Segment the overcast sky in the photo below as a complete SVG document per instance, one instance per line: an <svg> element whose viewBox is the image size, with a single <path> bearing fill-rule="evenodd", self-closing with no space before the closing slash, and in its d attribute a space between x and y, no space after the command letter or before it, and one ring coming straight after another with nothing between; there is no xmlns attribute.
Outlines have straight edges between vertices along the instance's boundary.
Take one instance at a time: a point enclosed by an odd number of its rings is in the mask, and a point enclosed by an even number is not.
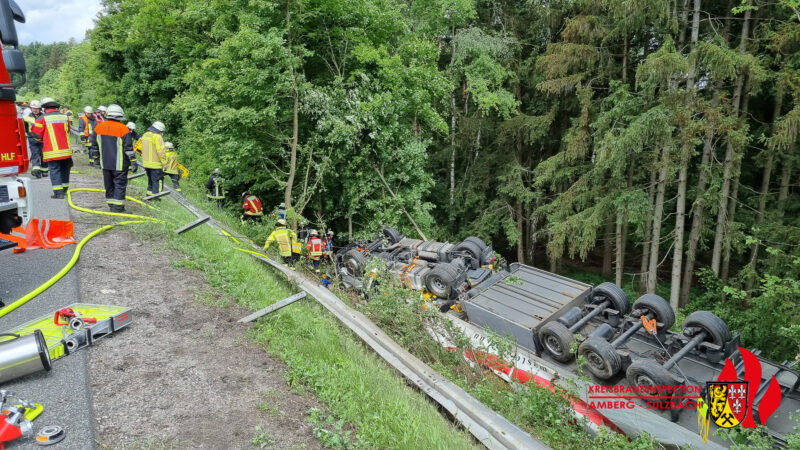
<svg viewBox="0 0 800 450"><path fill-rule="evenodd" d="M86 30L92 28L97 14L101 10L100 0L15 0L25 14L26 24L17 24L18 33L21 44L28 44L34 41L45 43L50 43L62 41L67 41L72 38L79 42L84 39Z"/></svg>

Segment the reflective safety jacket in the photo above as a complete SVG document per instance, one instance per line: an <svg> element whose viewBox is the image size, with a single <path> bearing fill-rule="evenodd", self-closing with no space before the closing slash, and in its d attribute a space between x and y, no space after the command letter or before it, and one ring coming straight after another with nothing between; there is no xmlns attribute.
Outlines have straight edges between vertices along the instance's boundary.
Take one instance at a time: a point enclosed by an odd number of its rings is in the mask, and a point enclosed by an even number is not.
<svg viewBox="0 0 800 450"><path fill-rule="evenodd" d="M144 168L155 169L163 169L166 163L166 149L162 135L148 130L141 138L141 144L142 164Z"/></svg>
<svg viewBox="0 0 800 450"><path fill-rule="evenodd" d="M313 236L308 240L308 248L310 257L312 260L316 260L320 259L323 253L324 245L322 240L319 237Z"/></svg>
<svg viewBox="0 0 800 450"><path fill-rule="evenodd" d="M32 133L32 128L34 124L43 114L41 113L37 115L31 111L28 113L30 114L24 115L23 120L24 122L26 135L29 141L36 141L40 143L42 142L41 136Z"/></svg>
<svg viewBox="0 0 800 450"><path fill-rule="evenodd" d="M179 169L178 156L176 151L168 149L165 154L166 162L163 169L166 174L173 174L177 175L180 171Z"/></svg>
<svg viewBox="0 0 800 450"><path fill-rule="evenodd" d="M264 248L265 252L273 242L278 242L280 256L287 257L291 256L293 243L296 242L296 235L294 231L285 227L280 226L271 233L267 239Z"/></svg>
<svg viewBox="0 0 800 450"><path fill-rule="evenodd" d="M85 114L79 117L79 135L88 143L88 141L93 132L96 123L90 115Z"/></svg>
<svg viewBox="0 0 800 450"><path fill-rule="evenodd" d="M263 216L263 207L261 202L256 195L249 195L243 200L242 206L244 211L244 215L251 216Z"/></svg>
<svg viewBox="0 0 800 450"><path fill-rule="evenodd" d="M43 161L46 162L68 159L72 157L72 150L69 141L69 126L67 116L61 113L56 108L51 108L31 125L31 132L42 138L43 144Z"/></svg>
<svg viewBox="0 0 800 450"><path fill-rule="evenodd" d="M90 139L92 149L100 154L100 164L102 169L120 171L127 171L130 165L130 161L136 158L132 148L133 146L130 130L125 125L118 121L111 119L99 124L95 127Z"/></svg>
<svg viewBox="0 0 800 450"><path fill-rule="evenodd" d="M209 199L218 200L224 199L226 193L223 186L225 180L221 177L212 175L206 184L208 191L207 196Z"/></svg>

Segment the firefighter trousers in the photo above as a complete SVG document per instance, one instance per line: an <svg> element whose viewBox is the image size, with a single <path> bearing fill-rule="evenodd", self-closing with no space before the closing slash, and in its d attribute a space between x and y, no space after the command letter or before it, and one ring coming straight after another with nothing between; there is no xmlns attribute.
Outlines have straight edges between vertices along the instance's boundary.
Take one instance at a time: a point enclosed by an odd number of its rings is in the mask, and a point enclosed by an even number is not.
<svg viewBox="0 0 800 450"><path fill-rule="evenodd" d="M171 180L174 188L178 191L180 191L180 186L179 182L180 178L180 174L166 174Z"/></svg>
<svg viewBox="0 0 800 450"><path fill-rule="evenodd" d="M43 143L35 139L28 139L28 145L30 153L29 161L31 170L37 170L44 173L45 175L48 170L47 164L44 164L42 160L43 156Z"/></svg>
<svg viewBox="0 0 800 450"><path fill-rule="evenodd" d="M53 190L58 191L63 189L65 191L69 188L70 172L73 165L73 161L72 158L68 158L60 160L48 162L49 170L49 174Z"/></svg>
<svg viewBox="0 0 800 450"><path fill-rule="evenodd" d="M163 183L164 173L162 169L158 169L144 168L147 174L148 182L147 191L147 195L153 195L158 193L162 191Z"/></svg>
<svg viewBox="0 0 800 450"><path fill-rule="evenodd" d="M127 185L128 181L127 176L127 171L122 171L103 169L103 176L106 201L109 206L109 209L113 212L123 212Z"/></svg>

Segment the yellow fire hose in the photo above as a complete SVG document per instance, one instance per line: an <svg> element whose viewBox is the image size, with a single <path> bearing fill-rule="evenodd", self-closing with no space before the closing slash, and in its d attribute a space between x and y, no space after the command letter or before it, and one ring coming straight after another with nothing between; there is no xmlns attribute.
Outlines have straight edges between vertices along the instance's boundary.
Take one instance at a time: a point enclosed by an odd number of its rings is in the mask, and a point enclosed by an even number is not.
<svg viewBox="0 0 800 450"><path fill-rule="evenodd" d="M71 197L71 192L105 192L104 190L91 188L75 188L67 191L67 199L69 204L72 208L86 213L138 219L140 220L129 220L101 227L95 230L81 240L76 247L72 257L68 263L56 274L44 283L32 291L10 304L0 309L0 317L2 317L39 295L54 284L69 272L78 260L83 246L92 238L118 225L126 225L142 223L149 221L164 223L163 220L145 216L123 213L104 212L81 207L74 204ZM137 199L127 196L126 199L149 208L153 209L153 207Z"/></svg>

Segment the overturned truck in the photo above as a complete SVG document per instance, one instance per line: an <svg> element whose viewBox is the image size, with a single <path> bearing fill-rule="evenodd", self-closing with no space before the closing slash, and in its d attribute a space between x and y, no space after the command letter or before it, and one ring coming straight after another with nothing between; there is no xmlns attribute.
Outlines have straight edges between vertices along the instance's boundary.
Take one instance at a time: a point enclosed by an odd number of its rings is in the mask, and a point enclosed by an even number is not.
<svg viewBox="0 0 800 450"><path fill-rule="evenodd" d="M506 380L528 381L554 388L568 378L586 390L570 400L577 418L585 418L592 427L604 426L632 436L646 431L667 446L717 447L731 442L710 432L710 442L704 443L698 432L698 404L713 402L708 390L715 383L729 382L729 408L716 416L708 415L710 422L724 427L765 425L778 446L786 446L786 435L795 431L800 403L800 377L792 362L775 363L760 357L760 351L740 348L738 333L732 333L722 319L708 311L697 311L686 317L679 332L671 330L676 322L675 312L662 297L647 293L631 303L624 291L611 282L593 286L518 263L505 268L499 265L491 246L473 236L455 244L407 238L391 227L372 239L353 242L336 252L337 267L346 286L361 288L369 258L381 258L390 273L411 289L425 293L471 340L476 348L487 341L486 330L509 337L518 345L515 360L500 362L490 351L479 360ZM463 356L479 363L473 350Z"/></svg>

